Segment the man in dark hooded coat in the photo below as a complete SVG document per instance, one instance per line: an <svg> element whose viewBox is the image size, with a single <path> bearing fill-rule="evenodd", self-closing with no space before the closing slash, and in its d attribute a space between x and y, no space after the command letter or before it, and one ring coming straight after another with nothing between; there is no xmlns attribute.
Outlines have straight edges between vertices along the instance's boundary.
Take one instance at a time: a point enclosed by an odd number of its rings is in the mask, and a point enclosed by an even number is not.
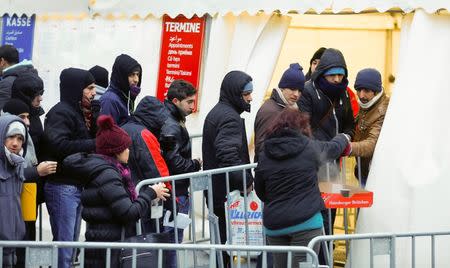
<svg viewBox="0 0 450 268"><path fill-rule="evenodd" d="M117 124L120 125L124 124L128 119L130 115L134 110L134 103L136 98L140 92L140 88L142 77L142 67L135 59L125 54L121 54L116 59L113 66L110 83L106 91L100 99L101 114L111 115Z"/></svg>
<svg viewBox="0 0 450 268"><path fill-rule="evenodd" d="M253 90L252 79L249 75L241 71L232 71L225 75L221 85L219 101L208 114L205 120L203 130L202 157L204 160L204 170L241 165L250 163L248 150L248 146L244 121L240 116L243 111L250 112L250 102L252 99L251 94ZM214 214L219 217L219 225L221 241L224 244L226 240L226 231L225 210L224 203L226 199L226 182L224 173L217 175L213 175L213 199ZM244 191L244 178L241 171L237 171L229 173L230 185L230 191L237 190ZM250 191L253 181L253 177L250 170L246 171L246 183L245 187ZM226 264L229 258L224 258Z"/></svg>

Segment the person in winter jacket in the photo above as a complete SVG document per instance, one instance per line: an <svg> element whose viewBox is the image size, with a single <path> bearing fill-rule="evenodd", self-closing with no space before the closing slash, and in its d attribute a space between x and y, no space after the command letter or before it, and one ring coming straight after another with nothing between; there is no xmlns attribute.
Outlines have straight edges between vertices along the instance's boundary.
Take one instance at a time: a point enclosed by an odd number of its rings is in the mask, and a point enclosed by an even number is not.
<svg viewBox="0 0 450 268"><path fill-rule="evenodd" d="M135 185L132 180L130 170L128 166L129 148L132 142L128 134L116 125L110 116L101 115L98 119L98 131L96 137L96 154L77 153L66 158L63 163L64 169L82 178L86 178L88 182L83 190L81 196L82 208L82 217L87 223L85 236L87 241L105 242L110 241L118 241L136 235L135 224L149 208L153 199L159 198L163 200L169 195L163 183L157 184L150 187L146 187L138 193L135 190ZM86 249L85 267L106 267L106 249ZM119 260L120 250L111 250L111 267L119 267Z"/></svg>
<svg viewBox="0 0 450 268"><path fill-rule="evenodd" d="M248 146L244 120L240 115L243 111L250 112L250 103L252 99L251 94L253 90L252 79L249 75L241 71L231 71L225 75L221 85L219 101L207 115L204 122L202 148L202 157L204 161L203 166L204 170L241 165L250 163L248 150ZM213 175L213 204L207 204L213 207L214 214L219 217L219 227L221 242L223 244L227 241L226 234L225 207L224 204L227 195L226 190L226 183L224 174ZM237 190L244 191L244 186L249 193L253 184L253 177L250 170L246 171L246 185L244 185L244 179L242 171L233 172L229 173L230 191ZM226 265L229 260L224 253L224 262Z"/></svg>
<svg viewBox="0 0 450 268"><path fill-rule="evenodd" d="M4 105L11 97L11 92L13 83L17 76L24 73L33 73L37 75L37 70L33 68L32 62L28 60L24 60L19 63L19 54L17 50L14 46L8 45L4 45L0 47L0 71L1 75L0 84L0 109L2 109Z"/></svg>
<svg viewBox="0 0 450 268"><path fill-rule="evenodd" d="M349 156L361 157L360 165L361 173L361 186L365 188L372 158L378 138L380 134L389 102L389 98L384 92L382 85L382 81L380 72L371 68L367 68L358 72L355 82L355 88L357 92L360 109L356 121L356 127L354 140L352 143L352 150ZM358 171L358 167L355 167L355 172L357 179L359 176Z"/></svg>
<svg viewBox="0 0 450 268"><path fill-rule="evenodd" d="M190 137L185 125L186 117L192 113L194 109L196 94L196 90L192 84L183 80L174 80L169 87L164 105L168 112L168 117L163 126L161 132L161 140L168 142L172 139L174 140L174 146L164 146L163 155L168 166L170 175L182 174L184 173L195 172L201 169L201 163L200 159L192 159ZM188 190L189 186L189 179L175 181L175 190L178 206L178 212L186 214L189 214L190 207ZM166 267L176 267L176 256L175 251L169 251L173 256L166 259ZM178 229L178 242L181 243L183 239L183 229ZM171 227L164 227L165 231L173 233L174 229Z"/></svg>
<svg viewBox="0 0 450 268"><path fill-rule="evenodd" d="M42 159L61 163L69 155L80 152L93 152L95 148L95 139L90 134L89 129L91 128L92 120L91 102L95 95L95 80L88 71L75 68L67 68L62 71L60 77L60 102L53 106L46 116L44 123L44 132L42 150ZM71 173L63 171L58 164L57 172L46 177L44 189L45 200L49 214L53 237L53 241L74 241L78 239L81 216L81 202L80 198L82 188L88 178L78 178ZM58 256L58 267L70 267L72 259L73 248L60 248Z"/></svg>
<svg viewBox="0 0 450 268"><path fill-rule="evenodd" d="M289 107L298 108L297 103L299 97L304 87L305 79L302 71L302 67L297 63L292 63L289 67L283 74L279 82L278 87L273 89L271 96L261 107L258 111L256 115L254 127L255 135L255 161L257 163L258 155L262 147L265 136L269 126L272 122L284 108Z"/></svg>
<svg viewBox="0 0 450 268"><path fill-rule="evenodd" d="M24 171L25 184L23 186L24 188L33 184L37 184L41 185L39 178L56 172L56 162L44 161L38 164L35 148L30 132L28 132L27 153L24 157L25 160ZM2 115L7 114L15 115L22 119L29 131L30 125L30 110L27 104L18 99L12 99L4 105ZM24 240L36 241L36 220L32 220L30 221L25 221L26 234L23 239ZM18 248L16 253L18 261L16 267L25 267L25 248ZM37 208L38 202L35 205ZM37 186L33 186L35 187L40 188Z"/></svg>
<svg viewBox="0 0 450 268"><path fill-rule="evenodd" d="M25 163L24 157L27 151L28 132L24 123L19 117L12 115L4 115L0 117L0 137L3 142L3 148L0 152L0 240L22 240L25 235L25 227L22 216L21 205L21 197L22 185L25 178L23 170ZM2 267L15 267L17 260L14 248L3 248Z"/></svg>
<svg viewBox="0 0 450 268"><path fill-rule="evenodd" d="M129 165L131 172L131 177L134 184L138 184L141 180L160 177L169 176L169 170L165 161L161 153L161 146L159 141L161 129L168 117L168 114L164 106L159 100L152 96L147 96L142 99L128 122L122 126L131 138L132 142L130 149ZM145 232L150 232L154 231L154 222L148 217L142 219L141 223ZM165 203L171 203L171 200Z"/></svg>
<svg viewBox="0 0 450 268"><path fill-rule="evenodd" d="M338 158L348 146L350 138L343 134L338 134L330 142L317 141L312 138L308 115L300 112L296 109L288 108L283 110L273 122L269 128L262 152L260 153L258 165L255 171L255 189L258 196L264 204L263 213L263 223L268 245L301 246L307 246L310 240L322 234L323 221L321 212L324 208L324 203L318 185L317 171L320 165L325 161ZM274 253L274 267L287 267L287 254ZM307 260L304 254L294 253L292 267L297 267L299 262ZM313 249L318 253L318 248Z"/></svg>
<svg viewBox="0 0 450 268"><path fill-rule="evenodd" d="M120 125L124 124L128 119L131 113L133 113L134 109L135 100L140 92L140 88L142 77L142 67L137 61L128 55L124 54L120 54L116 59L113 66L110 83L108 88L105 93L101 96L100 101L101 109L100 114L111 115L117 124Z"/></svg>
<svg viewBox="0 0 450 268"><path fill-rule="evenodd" d="M42 122L40 118L45 112L41 106L41 103L43 99L44 87L42 79L36 74L32 72L27 73L19 74L15 80L12 86L12 92L11 97L14 99L20 99L29 106L30 111L30 115L29 120L30 120L29 131L32 138L36 153L39 158L41 140L44 132Z"/></svg>

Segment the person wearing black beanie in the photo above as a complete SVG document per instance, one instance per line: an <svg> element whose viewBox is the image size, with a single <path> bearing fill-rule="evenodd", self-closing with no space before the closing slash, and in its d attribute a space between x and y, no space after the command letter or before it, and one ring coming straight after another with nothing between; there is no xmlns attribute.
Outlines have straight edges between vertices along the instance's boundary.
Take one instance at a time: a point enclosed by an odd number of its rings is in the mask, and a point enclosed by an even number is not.
<svg viewBox="0 0 450 268"><path fill-rule="evenodd" d="M105 89L108 87L109 73L106 68L96 65L90 69L89 70L89 71L93 76L96 82L96 86L97 85Z"/></svg>
<svg viewBox="0 0 450 268"><path fill-rule="evenodd" d="M320 62L320 59L326 49L325 47L321 47L315 52L310 60L310 66L306 75L305 74L305 79L306 81L310 80L311 76L311 75L315 70L317 66Z"/></svg>
<svg viewBox="0 0 450 268"><path fill-rule="evenodd" d="M29 115L30 110L28 106L22 101L18 99L11 99L5 104L3 108L3 112L4 112L19 116L20 114L24 114L24 113Z"/></svg>
<svg viewBox="0 0 450 268"><path fill-rule="evenodd" d="M60 73L60 102L53 106L47 114L44 124L44 133L41 151L42 159L62 163L67 156L80 152L89 153L95 151L95 139L89 131L91 125L90 104L95 95L95 81L92 75L86 70L74 68L67 68ZM81 202L80 198L82 189L88 178L81 178L62 168L58 168L56 173L46 177L44 189L45 200L50 217L53 237L54 241L73 241L78 239L81 220ZM61 248L58 254L58 267L71 268L73 248Z"/></svg>

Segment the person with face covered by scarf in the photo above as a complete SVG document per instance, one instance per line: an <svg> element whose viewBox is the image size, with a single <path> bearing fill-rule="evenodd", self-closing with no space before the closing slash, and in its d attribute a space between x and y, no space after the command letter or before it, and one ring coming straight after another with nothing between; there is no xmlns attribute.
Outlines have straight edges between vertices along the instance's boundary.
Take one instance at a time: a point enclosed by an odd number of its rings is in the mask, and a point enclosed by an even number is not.
<svg viewBox="0 0 450 268"><path fill-rule="evenodd" d="M22 240L25 235L25 225L23 221L21 207L21 196L23 181L25 180L24 173L25 157L27 149L26 146L28 139L28 132L24 123L19 117L12 115L4 115L0 117L0 137L4 145L2 150L0 150L0 240ZM2 267L15 267L17 260L16 253L14 248L3 248L3 255Z"/></svg>
<svg viewBox="0 0 450 268"><path fill-rule="evenodd" d="M305 83L305 87L299 100L298 104L300 111L308 113L310 117L310 122L314 139L322 141L329 141L335 137L338 133L343 133L353 137L354 131L354 118L349 96L347 92L348 81L347 78L348 73L346 63L343 55L339 50L332 48L328 48L324 52L316 69L311 75L311 79ZM319 167L318 178L322 180L333 180L339 176L339 159L334 160ZM324 221L325 232L328 234L333 225L336 209L331 209L331 226L329 218L328 211L323 209L322 214ZM320 257L322 265L324 263L323 252Z"/></svg>
<svg viewBox="0 0 450 268"><path fill-rule="evenodd" d="M116 59L113 66L109 87L100 99L100 105L101 107L100 114L107 115L111 115L116 123L121 126L123 124L128 120L130 115L134 112L135 100L141 90L140 88L142 77L142 67L137 61L128 55L124 54L120 54Z"/></svg>
<svg viewBox="0 0 450 268"><path fill-rule="evenodd" d="M250 163L248 149L247 139L244 120L240 115L243 111L250 112L250 102L253 100L251 95L253 90L252 78L247 74L241 71L231 71L225 75L221 85L219 101L208 114L204 121L202 149L203 166L204 170L241 165ZM224 203L226 199L226 182L224 173L217 175L213 175L213 204L207 204L214 207L214 212L219 218L219 229L222 245L227 240L226 231L225 210ZM230 191L237 190L244 191L244 187L247 188L247 192L251 192L253 181L253 176L249 170L247 170L246 177L246 185L244 185L244 179L241 171L229 173ZM224 263L227 264L229 260L224 252Z"/></svg>
<svg viewBox="0 0 450 268"><path fill-rule="evenodd" d="M90 103L96 95L94 78L88 71L75 68L67 68L62 71L60 77L60 102L53 106L46 116L44 124L44 131L42 147L42 159L62 163L67 156L81 152L89 153L95 151L95 140L89 130L91 126ZM49 214L53 237L53 241L77 241L79 234L79 228L81 220L81 202L80 198L82 188L87 182L88 178L74 176L73 172L68 172L58 165L56 173L47 176L44 191L45 200ZM58 267L71 267L73 248L60 248L58 256Z"/></svg>

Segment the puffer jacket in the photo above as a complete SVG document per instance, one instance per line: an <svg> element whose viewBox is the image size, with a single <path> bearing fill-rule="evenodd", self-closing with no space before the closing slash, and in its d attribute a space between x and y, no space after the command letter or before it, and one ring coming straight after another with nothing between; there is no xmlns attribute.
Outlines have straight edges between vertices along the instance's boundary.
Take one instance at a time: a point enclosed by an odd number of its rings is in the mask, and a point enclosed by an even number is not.
<svg viewBox="0 0 450 268"><path fill-rule="evenodd" d="M124 183L121 175L118 169L112 164L107 161L101 155L81 153L77 153L66 158L63 163L64 169L76 176L87 178L88 182L82 192L81 197L81 201L83 206L82 213L82 218L88 223L85 235L87 241L121 241L122 230L124 230L124 238L136 235L135 225L138 219L149 209L152 199L156 198L156 194L152 188L148 187L141 191L135 201L131 201L131 195ZM105 258L105 250L97 250L86 250L86 263L87 267L100 267L104 266Z"/></svg>
<svg viewBox="0 0 450 268"><path fill-rule="evenodd" d="M185 125L185 116L181 114L180 109L167 99L164 104L168 112L168 117L161 131L161 137L173 136L175 139L175 144L174 148L167 149L163 150L163 155L169 169L170 174L173 175L199 171L201 167L198 161L192 159L191 144L188 132ZM175 184L176 194L178 196L188 194L189 180L177 180Z"/></svg>
<svg viewBox="0 0 450 268"><path fill-rule="evenodd" d="M377 102L373 104L373 106L367 109L360 108L359 114L356 119L356 128L354 140L352 144L352 149L351 156L361 157L361 174L364 181L368 176L370 165L377 141L380 134L389 102L389 97L382 93L383 94Z"/></svg>
<svg viewBox="0 0 450 268"><path fill-rule="evenodd" d="M344 68L347 74L347 69L344 57L340 51L330 48L325 51L321 58L320 62L315 71L312 75L311 80L305 83L305 87L298 101L300 111L310 113L311 126L313 130L313 135L316 139L324 141L329 141L338 133L344 133L353 137L354 131L354 119L349 96L346 90L342 91L338 99L334 103L325 95L321 89L316 86L316 80L323 75L326 70L335 67L340 67ZM344 76L346 80L347 75Z"/></svg>
<svg viewBox="0 0 450 268"><path fill-rule="evenodd" d="M138 105L134 114L127 123L121 127L128 133L132 141L130 149L129 165L131 170L132 178L135 184L144 179L156 178L158 177L169 176L169 171L165 161L162 156L159 142L159 138L161 129L168 117L167 111L161 102L154 97L150 96L145 96Z"/></svg>
<svg viewBox="0 0 450 268"><path fill-rule="evenodd" d="M238 71L231 71L225 77L221 85L219 101L208 114L204 122L202 147L203 169L205 170L246 164L250 163L248 149L244 120L240 115L243 111L250 111L250 105L243 100L242 91L245 85L253 79L244 72ZM224 174L213 175L213 191L214 203L218 206L223 206L226 196L226 183ZM243 175L241 171L231 172L229 176L230 180L230 191L238 189L243 191ZM246 187L249 187L253 182L253 176L249 170L246 171Z"/></svg>
<svg viewBox="0 0 450 268"><path fill-rule="evenodd" d="M317 171L322 162L339 157L349 142L344 135L340 134L328 142L318 141L307 137L292 129L283 129L267 137L264 144L264 149L260 152L258 165L255 171L255 189L258 196L264 203L263 214L263 225L270 230L277 230L301 224L323 209L324 203L318 185Z"/></svg>
<svg viewBox="0 0 450 268"><path fill-rule="evenodd" d="M61 164L68 155L80 152L86 152L90 153L95 151L95 139L91 137L90 133L87 127L80 107L80 103L84 86L84 81L89 73L84 70L74 68L64 69L61 74L60 93L60 102L53 106L47 114L44 123L44 134L42 140L42 146L41 150L42 160L56 161ZM81 186L86 182L69 174L60 169L61 165L58 165L57 172L46 177L47 181L64 184Z"/></svg>

